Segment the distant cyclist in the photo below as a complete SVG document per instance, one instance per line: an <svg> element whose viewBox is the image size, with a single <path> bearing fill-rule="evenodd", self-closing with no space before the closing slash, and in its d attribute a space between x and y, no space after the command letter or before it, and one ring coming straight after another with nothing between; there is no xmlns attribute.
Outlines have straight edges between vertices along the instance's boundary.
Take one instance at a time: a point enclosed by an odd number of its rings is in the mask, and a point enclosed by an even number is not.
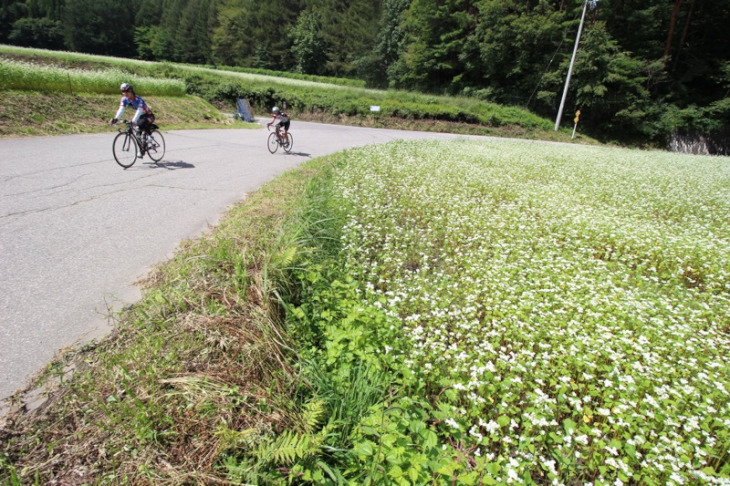
<svg viewBox="0 0 730 486"><path fill-rule="evenodd" d="M276 105L272 109L272 120L267 124L267 128L274 124L278 136L280 140L286 140L286 135L290 126L290 118L288 114L280 111L280 110Z"/></svg>
<svg viewBox="0 0 730 486"><path fill-rule="evenodd" d="M121 117L124 112L126 107L130 106L136 110L132 120L132 124L137 126L139 130L143 135L144 139L149 132L149 126L155 121L155 117L148 104L141 97L137 96L132 86L128 83L121 83L120 89L123 95L120 102L118 111L110 123L115 124Z"/></svg>

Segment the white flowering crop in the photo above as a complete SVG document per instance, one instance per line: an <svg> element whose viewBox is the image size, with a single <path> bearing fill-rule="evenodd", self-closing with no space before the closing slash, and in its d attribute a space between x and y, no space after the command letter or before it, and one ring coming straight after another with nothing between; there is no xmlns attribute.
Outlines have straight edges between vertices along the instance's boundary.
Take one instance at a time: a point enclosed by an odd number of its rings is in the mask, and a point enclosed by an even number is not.
<svg viewBox="0 0 730 486"><path fill-rule="evenodd" d="M518 142L461 140L448 142L401 142L349 152L336 177L336 191L347 220L342 239L347 272L361 282L362 304L379 306L396 324L397 338L381 345L407 385L417 383L434 409L446 414L430 418L443 443L460 451L477 450L470 465L499 464L493 479L501 484L526 480L577 484L676 483L722 481L730 475L730 364L730 161L726 159L592 147Z"/></svg>

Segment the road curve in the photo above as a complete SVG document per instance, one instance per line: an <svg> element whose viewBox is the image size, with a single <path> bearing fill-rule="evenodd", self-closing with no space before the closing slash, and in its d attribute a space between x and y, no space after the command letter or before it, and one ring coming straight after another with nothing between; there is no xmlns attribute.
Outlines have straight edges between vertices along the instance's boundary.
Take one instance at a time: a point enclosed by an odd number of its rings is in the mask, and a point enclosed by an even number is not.
<svg viewBox="0 0 730 486"><path fill-rule="evenodd" d="M293 121L294 144L292 154L270 154L266 147L267 130L227 129L163 131L168 151L158 166L144 158L126 171L116 164L110 151L114 133L86 135L0 139L0 330L0 402L26 386L31 377L50 362L58 350L106 335L110 330L109 313L137 300L141 296L134 282L145 275L152 265L170 258L179 242L196 236L219 219L228 207L281 173L309 159L353 147L399 139L454 138L454 135L338 126Z"/></svg>

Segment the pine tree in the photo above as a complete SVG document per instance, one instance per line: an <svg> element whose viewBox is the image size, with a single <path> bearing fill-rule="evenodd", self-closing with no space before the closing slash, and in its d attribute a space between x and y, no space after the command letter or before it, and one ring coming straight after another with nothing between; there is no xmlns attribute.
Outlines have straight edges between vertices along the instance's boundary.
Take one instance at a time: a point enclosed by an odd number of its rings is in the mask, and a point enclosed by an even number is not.
<svg viewBox="0 0 730 486"><path fill-rule="evenodd" d="M292 49L296 62L296 71L301 73L312 74L322 74L325 68L327 57L327 47L323 38L320 34L322 27L322 21L319 11L307 9L300 14L296 25L290 32L293 44Z"/></svg>
<svg viewBox="0 0 730 486"><path fill-rule="evenodd" d="M130 9L119 8L118 3L112 0L67 0L62 15L64 22L64 30L66 43L74 51L99 54L128 56L132 57L137 53L134 44L134 12Z"/></svg>
<svg viewBox="0 0 730 486"><path fill-rule="evenodd" d="M434 91L453 90L454 86L458 86L460 77L465 73L464 60L461 55L465 50L468 38L472 35L477 25L477 10L474 0L413 0L407 15L406 26L409 36L409 43L404 57L405 65L405 73L398 83L425 91Z"/></svg>
<svg viewBox="0 0 730 486"><path fill-rule="evenodd" d="M370 54L374 48L378 31L378 23L380 19L382 0L352 0L345 2L338 0L305 0L303 5L311 11L316 11L320 17L321 27L320 35L327 47L327 61L326 70L327 74L339 76L354 76L357 70L357 64L360 59Z"/></svg>
<svg viewBox="0 0 730 486"><path fill-rule="evenodd" d="M208 17L210 13L211 0L188 0L181 13L179 25L175 32L175 58L181 62L202 64L211 62L212 58L210 49L211 43L208 28L209 24Z"/></svg>
<svg viewBox="0 0 730 486"><path fill-rule="evenodd" d="M213 31L211 51L214 61L218 64L233 66L248 66L252 58L251 31L253 23L252 10L252 2L248 0L223 0L218 7L217 16L217 25Z"/></svg>

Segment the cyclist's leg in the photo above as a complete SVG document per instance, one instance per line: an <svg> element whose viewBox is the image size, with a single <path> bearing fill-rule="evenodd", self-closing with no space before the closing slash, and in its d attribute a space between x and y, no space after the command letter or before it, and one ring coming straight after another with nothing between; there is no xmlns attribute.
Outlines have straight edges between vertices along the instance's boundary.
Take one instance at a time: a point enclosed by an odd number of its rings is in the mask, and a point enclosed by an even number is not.
<svg viewBox="0 0 730 486"><path fill-rule="evenodd" d="M288 130L290 125L290 121L288 120L281 124L282 128L282 144L287 152L290 152L291 148L291 139Z"/></svg>
<svg viewBox="0 0 730 486"><path fill-rule="evenodd" d="M138 122L139 133L141 142L140 147L141 155L145 156L144 155L147 149L147 143L148 137L150 130L151 121L149 115L142 115Z"/></svg>
<svg viewBox="0 0 730 486"><path fill-rule="evenodd" d="M281 141L281 121L277 119L277 120L274 121L275 133L276 131L276 137L278 141Z"/></svg>
<svg viewBox="0 0 730 486"><path fill-rule="evenodd" d="M147 115L143 115L140 119L138 123L139 128L141 134L149 134L149 133L151 129L151 123L152 123L149 116Z"/></svg>

